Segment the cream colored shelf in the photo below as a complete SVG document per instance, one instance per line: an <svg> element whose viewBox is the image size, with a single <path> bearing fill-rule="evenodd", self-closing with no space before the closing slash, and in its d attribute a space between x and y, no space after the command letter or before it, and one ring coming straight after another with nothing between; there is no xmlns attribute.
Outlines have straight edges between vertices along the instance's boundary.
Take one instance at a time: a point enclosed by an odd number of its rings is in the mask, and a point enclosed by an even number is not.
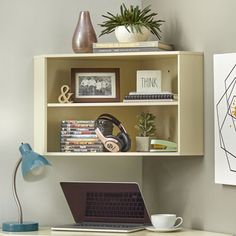
<svg viewBox="0 0 236 236"><path fill-rule="evenodd" d="M93 156L122 157L129 156L133 157L144 156L202 156L204 152L203 146L203 53L199 52L162 51L158 52L111 53L57 54L35 56L34 62L34 149L36 152L50 156ZM78 103L64 104L58 103L58 97L60 93L61 86L65 84L71 86L71 68L119 68L120 72L120 100L122 101L128 93L136 90L136 74L137 70L161 70L162 74L162 90L171 92L178 95L178 100L170 101L125 103L121 102L95 103ZM124 153L60 153L60 137L61 121L69 119L94 120L103 113L109 113L116 117L122 122L131 138L132 143L130 152ZM135 129L137 115L143 112L152 112L156 117L157 135L158 139L168 140L177 143L177 152L136 152L135 139L137 133Z"/></svg>
<svg viewBox="0 0 236 236"><path fill-rule="evenodd" d="M130 52L110 53L91 53L71 54L50 54L40 55L33 57L36 59L46 58L51 59L63 59L61 60L68 59L73 59L80 58L87 59L100 60L106 58L113 59L123 59L130 58L138 60L140 60L140 56L142 56L142 60L143 58L158 57L172 57L180 55L200 55L201 57L202 53L200 52L180 51L158 51L154 52Z"/></svg>
<svg viewBox="0 0 236 236"><path fill-rule="evenodd" d="M80 153L76 152L72 153L74 152L47 152L43 154L48 157L58 157L62 156L69 157L69 156L76 157L76 156L81 157L91 156L104 157L129 157L148 156L177 156L180 154L177 152L120 152L116 153L106 152L95 152L97 153L89 152L84 152Z"/></svg>
<svg viewBox="0 0 236 236"><path fill-rule="evenodd" d="M121 102L95 103L48 103L47 105L48 107L56 108L79 107L123 107L142 106L178 106L178 101L163 101L165 102L160 101L158 102L135 102L131 103Z"/></svg>

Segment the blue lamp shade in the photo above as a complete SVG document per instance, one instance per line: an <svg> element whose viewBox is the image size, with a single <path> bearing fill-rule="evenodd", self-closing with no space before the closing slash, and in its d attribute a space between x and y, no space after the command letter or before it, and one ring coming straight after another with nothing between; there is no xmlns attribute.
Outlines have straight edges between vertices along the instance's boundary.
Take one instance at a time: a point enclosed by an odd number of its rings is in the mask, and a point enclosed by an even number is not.
<svg viewBox="0 0 236 236"><path fill-rule="evenodd" d="M29 144L25 143L26 144L22 144L19 149L22 156L22 162L21 166L22 174L25 180L30 181L35 181L39 180L43 178L47 175L47 166L50 166L50 164L42 155L35 153L32 149Z"/></svg>
<svg viewBox="0 0 236 236"><path fill-rule="evenodd" d="M16 167L14 171L13 180L13 194L18 208L19 218L18 222L6 222L2 224L2 231L15 232L38 231L38 223L36 222L24 222L23 219L22 208L17 194L16 187L16 175L18 168L21 162L21 166L22 174L25 180L30 181L36 181L41 179L46 176L47 172L47 166L50 166L50 163L41 155L36 153L31 149L30 145L26 143L24 144L22 143L19 149L21 154L21 158L17 163Z"/></svg>

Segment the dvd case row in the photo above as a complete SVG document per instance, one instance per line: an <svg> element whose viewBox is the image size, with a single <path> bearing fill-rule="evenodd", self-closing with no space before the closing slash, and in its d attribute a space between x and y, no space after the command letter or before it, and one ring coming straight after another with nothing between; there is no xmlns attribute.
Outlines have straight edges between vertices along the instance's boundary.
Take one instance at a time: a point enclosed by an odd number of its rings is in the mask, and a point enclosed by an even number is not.
<svg viewBox="0 0 236 236"><path fill-rule="evenodd" d="M98 138L95 131L95 124L94 120L62 120L61 123L61 130L60 134L61 146L61 152L102 152L104 147L100 140Z"/></svg>
<svg viewBox="0 0 236 236"><path fill-rule="evenodd" d="M94 120L62 120L61 122L60 141L60 148L61 152L103 152L104 150L104 146L97 136L96 132L95 131L96 127L95 122ZM103 135L107 135L112 134L113 129L113 125L110 121L104 120L100 120L97 124L97 129L98 127L103 134Z"/></svg>

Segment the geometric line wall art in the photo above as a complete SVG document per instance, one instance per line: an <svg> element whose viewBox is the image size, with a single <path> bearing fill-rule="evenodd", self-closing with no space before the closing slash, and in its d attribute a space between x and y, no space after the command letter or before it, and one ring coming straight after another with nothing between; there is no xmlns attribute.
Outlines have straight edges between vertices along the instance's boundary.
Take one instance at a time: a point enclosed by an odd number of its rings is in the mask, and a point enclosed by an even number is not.
<svg viewBox="0 0 236 236"><path fill-rule="evenodd" d="M218 54L214 55L214 105L215 145L215 183L234 185L236 185L236 53L229 53L227 54Z"/></svg>

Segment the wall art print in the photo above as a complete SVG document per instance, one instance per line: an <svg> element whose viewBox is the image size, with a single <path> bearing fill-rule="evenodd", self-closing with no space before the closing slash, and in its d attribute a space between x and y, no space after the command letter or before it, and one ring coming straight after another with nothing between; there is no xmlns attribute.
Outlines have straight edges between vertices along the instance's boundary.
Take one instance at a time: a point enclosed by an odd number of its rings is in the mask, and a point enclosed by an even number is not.
<svg viewBox="0 0 236 236"><path fill-rule="evenodd" d="M232 185L236 185L236 53L229 53L227 54L218 54L214 55L214 94L215 116L215 183Z"/></svg>

